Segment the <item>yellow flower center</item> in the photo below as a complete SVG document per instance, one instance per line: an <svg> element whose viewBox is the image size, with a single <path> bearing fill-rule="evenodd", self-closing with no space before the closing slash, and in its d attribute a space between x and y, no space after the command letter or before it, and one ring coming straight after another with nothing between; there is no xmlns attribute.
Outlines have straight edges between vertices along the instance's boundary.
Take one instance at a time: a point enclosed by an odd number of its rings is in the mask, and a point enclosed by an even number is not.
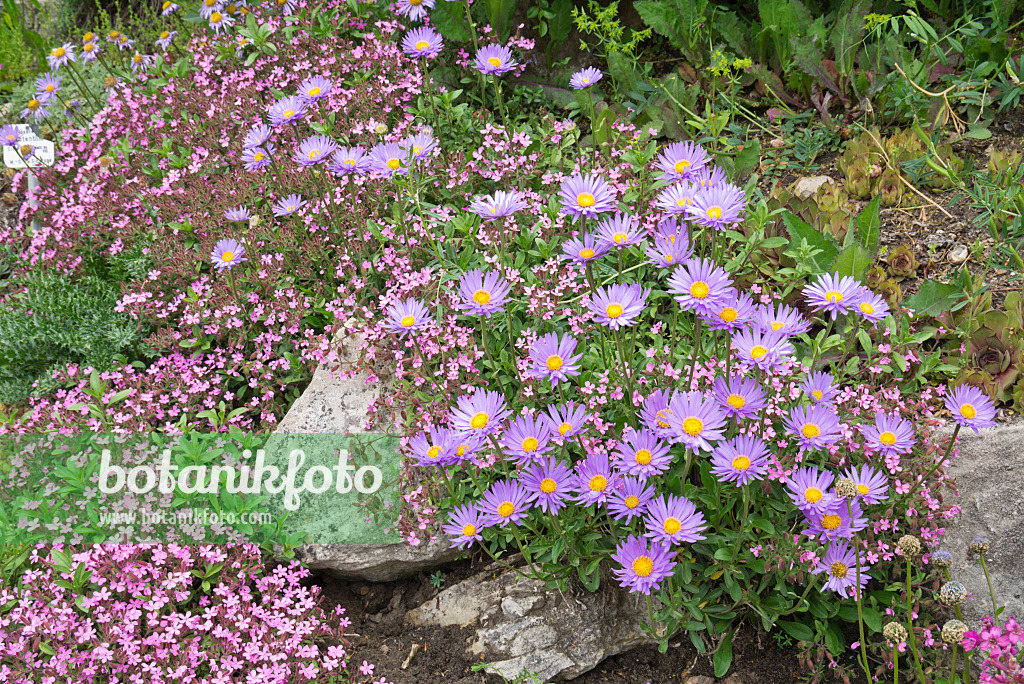
<svg viewBox="0 0 1024 684"><path fill-rule="evenodd" d="M233 4L230 4L225 7L226 11L230 14L234 14L237 10L237 6Z"/></svg>
<svg viewBox="0 0 1024 684"><path fill-rule="evenodd" d="M805 490L805 500L809 503L813 504L818 502L823 496L821 490L815 487L812 487Z"/></svg>
<svg viewBox="0 0 1024 684"><path fill-rule="evenodd" d="M48 92L53 92L55 88L55 87L52 83L46 85L45 90Z"/></svg>
<svg viewBox="0 0 1024 684"><path fill-rule="evenodd" d="M687 196L678 200L677 201L677 206L682 207L690 204L690 200Z"/></svg>
<svg viewBox="0 0 1024 684"><path fill-rule="evenodd" d="M417 51L424 51L429 47L429 43L426 41L420 41L416 43L415 47Z"/></svg>
<svg viewBox="0 0 1024 684"><path fill-rule="evenodd" d="M489 420L489 414L482 412L478 412L470 419L470 424L473 429L481 429L487 425Z"/></svg>
<svg viewBox="0 0 1024 684"><path fill-rule="evenodd" d="M733 459L732 463L732 467L737 470L746 471L750 466L750 459L744 455L740 455Z"/></svg>
<svg viewBox="0 0 1024 684"><path fill-rule="evenodd" d="M563 422L558 429L560 436L565 436L572 428L571 424L567 422Z"/></svg>
<svg viewBox="0 0 1024 684"><path fill-rule="evenodd" d="M422 0L409 0L410 4L414 6L418 6L419 5L424 1Z"/></svg>
<svg viewBox="0 0 1024 684"><path fill-rule="evenodd" d="M830 572L833 577L840 579L845 578L848 573L848 568L846 564L836 561L831 564L830 568Z"/></svg>
<svg viewBox="0 0 1024 684"><path fill-rule="evenodd" d="M674 517L668 517L663 524L663 530L670 535L674 535L681 530L682 526L679 520Z"/></svg>
<svg viewBox="0 0 1024 684"><path fill-rule="evenodd" d="M499 67L501 66L501 62L499 58L493 57L487 60L491 65L495 67Z"/></svg>
<svg viewBox="0 0 1024 684"><path fill-rule="evenodd" d="M319 157L321 152L317 149L315 149L310 151L308 156L309 160L313 160Z"/></svg>
<svg viewBox="0 0 1024 684"><path fill-rule="evenodd" d="M36 99L32 99L28 102L27 107L30 111L34 111L40 107L41 103Z"/></svg>
<svg viewBox="0 0 1024 684"><path fill-rule="evenodd" d="M577 197L577 201L580 207L589 207L595 204L595 199L592 194L588 193L580 193Z"/></svg>
<svg viewBox="0 0 1024 684"><path fill-rule="evenodd" d="M738 317L738 313L736 309L731 307L725 307L720 314L720 319L725 322L730 323L735 321Z"/></svg>
<svg viewBox="0 0 1024 684"><path fill-rule="evenodd" d="M661 419L666 417L666 413L671 414L672 412L667 409L663 409L656 414L657 424L662 428L669 428L670 426L665 422Z"/></svg>
<svg viewBox="0 0 1024 684"><path fill-rule="evenodd" d="M318 95L322 92L321 88L317 87L313 87L307 92L307 96L312 97L314 97Z"/></svg>
<svg viewBox="0 0 1024 684"><path fill-rule="evenodd" d="M120 34L117 30L109 32L108 37L108 38L112 40L117 39L120 35Z"/></svg>
<svg viewBox="0 0 1024 684"><path fill-rule="evenodd" d="M693 417L688 417L683 423L683 430L692 437L698 435L702 432L704 427L703 423L699 418Z"/></svg>
<svg viewBox="0 0 1024 684"><path fill-rule="evenodd" d="M87 52L91 52L95 49L95 45L92 43L88 43L83 46L83 51Z"/></svg>
<svg viewBox="0 0 1024 684"><path fill-rule="evenodd" d="M386 166L393 171L398 169L401 165L400 160L396 158L392 158L386 162Z"/></svg>
<svg viewBox="0 0 1024 684"><path fill-rule="evenodd" d="M222 260L225 262L230 262L232 261L234 257L233 252L229 251L226 251L222 253Z"/></svg>
<svg viewBox="0 0 1024 684"><path fill-rule="evenodd" d="M63 47L59 47L52 50L52 55L58 58L65 57L66 51Z"/></svg>
<svg viewBox="0 0 1024 684"><path fill-rule="evenodd" d="M663 254L664 258L667 263L672 263L673 261L673 255L669 254Z"/></svg>
<svg viewBox="0 0 1024 684"><path fill-rule="evenodd" d="M475 535L476 531L476 526L472 524L468 524L463 527L463 536L471 536Z"/></svg>
<svg viewBox="0 0 1024 684"><path fill-rule="evenodd" d="M254 161L262 161L265 157L264 153L261 152L257 152L254 156Z"/></svg>
<svg viewBox="0 0 1024 684"><path fill-rule="evenodd" d="M170 34L168 31L165 31L161 32L160 37L163 40L167 40L165 39L169 38Z"/></svg>
<svg viewBox="0 0 1024 684"><path fill-rule="evenodd" d="M654 566L652 559L646 556L640 556L633 561L632 568L635 574L640 577L647 577L652 574Z"/></svg>
<svg viewBox="0 0 1024 684"><path fill-rule="evenodd" d="M592 249L586 248L581 250L579 254L579 258L587 259L591 258L595 255L595 251Z"/></svg>
<svg viewBox="0 0 1024 684"><path fill-rule="evenodd" d="M879 441L883 444L887 446L891 446L895 444L897 440L896 436L892 431L887 431L879 434Z"/></svg>
<svg viewBox="0 0 1024 684"><path fill-rule="evenodd" d="M703 299L709 295L710 289L708 285L703 281L696 281L691 285L690 292L694 298Z"/></svg>
<svg viewBox="0 0 1024 684"><path fill-rule="evenodd" d="M751 357L756 360L761 358L768 353L768 349L761 345L755 345L751 350Z"/></svg>
<svg viewBox="0 0 1024 684"><path fill-rule="evenodd" d="M589 485L590 490L595 492L604 491L607 486L607 479L601 475L596 475L590 478Z"/></svg>
<svg viewBox="0 0 1024 684"><path fill-rule="evenodd" d="M552 371L556 371L563 367L563 360L560 356L556 355L552 355L547 359L546 364L547 368Z"/></svg>
<svg viewBox="0 0 1024 684"><path fill-rule="evenodd" d="M540 488L543 493L550 494L556 491L557 485L554 479L550 478L545 478L541 481Z"/></svg>
<svg viewBox="0 0 1024 684"><path fill-rule="evenodd" d="M168 9L171 5L172 4L170 0L165 0L162 5L162 9L164 10Z"/></svg>
<svg viewBox="0 0 1024 684"><path fill-rule="evenodd" d="M625 503L627 507L631 509L635 508L639 505L640 501L638 497L634 496L630 496L625 499Z"/></svg>
<svg viewBox="0 0 1024 684"><path fill-rule="evenodd" d="M820 434L820 427L812 423L808 423L803 426L801 432L806 439L812 439L816 437Z"/></svg>
<svg viewBox="0 0 1024 684"><path fill-rule="evenodd" d="M730 394L726 400L730 407L737 410L741 409L745 406L746 400L743 396L736 394Z"/></svg>
<svg viewBox="0 0 1024 684"><path fill-rule="evenodd" d="M960 412L962 416L967 419L972 419L977 416L977 412L974 406L969 403L964 403L960 408Z"/></svg>
<svg viewBox="0 0 1024 684"><path fill-rule="evenodd" d="M837 515L828 514L823 516L822 521L822 527L827 530L835 530L839 528L841 524L841 517Z"/></svg>
<svg viewBox="0 0 1024 684"><path fill-rule="evenodd" d="M500 504L497 510L499 516L506 518L511 516L515 511L515 505L511 502L507 501Z"/></svg>
<svg viewBox="0 0 1024 684"><path fill-rule="evenodd" d="M590 81L590 79L588 78L583 78L582 81L583 83L588 84Z"/></svg>
<svg viewBox="0 0 1024 684"><path fill-rule="evenodd" d="M833 291L828 291L825 296L826 300L831 303L840 303L843 299L843 294L839 292Z"/></svg>
<svg viewBox="0 0 1024 684"><path fill-rule="evenodd" d="M491 295L488 291L480 289L476 291L473 296L473 300L475 303L483 306L489 304L491 299Z"/></svg>
<svg viewBox="0 0 1024 684"><path fill-rule="evenodd" d="M627 239L627 235L624 233L615 233L613 236L613 241L617 244L621 244Z"/></svg>
<svg viewBox="0 0 1024 684"><path fill-rule="evenodd" d="M875 310L873 306L869 303L862 303L860 307L863 313L868 314L868 315L873 314Z"/></svg>
<svg viewBox="0 0 1024 684"><path fill-rule="evenodd" d="M856 486L860 495L865 496L869 494L869 489L866 485L861 484Z"/></svg>
<svg viewBox="0 0 1024 684"><path fill-rule="evenodd" d="M408 328L414 325L416 321L414 316L410 315L401 318L401 325Z"/></svg>
<svg viewBox="0 0 1024 684"><path fill-rule="evenodd" d="M422 153L423 149L421 146L417 146L412 149L414 156L418 156Z"/></svg>
<svg viewBox="0 0 1024 684"><path fill-rule="evenodd" d="M821 400L823 396L823 393L819 390L814 390L812 393L813 398L817 401Z"/></svg>
<svg viewBox="0 0 1024 684"><path fill-rule="evenodd" d="M678 173L684 173L692 163L688 160L684 159L677 162L674 166L675 171Z"/></svg>
<svg viewBox="0 0 1024 684"><path fill-rule="evenodd" d="M615 319L621 316L623 312L623 307L616 303L612 303L614 304L609 304L606 308L606 315L610 318Z"/></svg>
<svg viewBox="0 0 1024 684"><path fill-rule="evenodd" d="M345 159L343 163L347 166L354 166L355 164L355 160L350 158L351 159Z"/></svg>
<svg viewBox="0 0 1024 684"><path fill-rule="evenodd" d="M283 118L289 118L293 116L295 111L290 109L283 112ZM389 165L390 167L390 163L389 161Z"/></svg>
<svg viewBox="0 0 1024 684"><path fill-rule="evenodd" d="M717 206L707 208L706 213L709 218L713 220L720 220L722 215L722 209Z"/></svg>
<svg viewBox="0 0 1024 684"><path fill-rule="evenodd" d="M143 60L143 58L141 54L137 54L133 56L133 61L137 64L141 63Z"/></svg>
<svg viewBox="0 0 1024 684"><path fill-rule="evenodd" d="M634 458L636 463L640 465L645 465L649 464L652 460L653 456L652 452L646 449L641 449L636 452Z"/></svg>
<svg viewBox="0 0 1024 684"><path fill-rule="evenodd" d="M468 445L462 445L457 448L456 453L457 457L464 457L468 450Z"/></svg>
<svg viewBox="0 0 1024 684"><path fill-rule="evenodd" d="M223 15L218 12L213 12L210 16L211 23L219 23L223 19Z"/></svg>
<svg viewBox="0 0 1024 684"><path fill-rule="evenodd" d="M440 448L437 446L432 446L427 453L428 457L432 459L437 459L440 454Z"/></svg>
<svg viewBox="0 0 1024 684"><path fill-rule="evenodd" d="M521 446L524 452L531 452L536 450L539 445L539 441L534 437L530 436L523 440Z"/></svg>
<svg viewBox="0 0 1024 684"><path fill-rule="evenodd" d="M773 331L777 331L785 327L785 324L781 322L777 321L773 321L771 325Z"/></svg>

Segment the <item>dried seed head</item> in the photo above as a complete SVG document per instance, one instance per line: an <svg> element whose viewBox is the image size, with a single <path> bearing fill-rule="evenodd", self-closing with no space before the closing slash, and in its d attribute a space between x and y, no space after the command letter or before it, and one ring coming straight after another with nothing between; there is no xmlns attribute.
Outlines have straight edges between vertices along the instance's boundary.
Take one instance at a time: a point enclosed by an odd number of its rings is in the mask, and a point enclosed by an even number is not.
<svg viewBox="0 0 1024 684"><path fill-rule="evenodd" d="M956 645L961 643L964 635L967 630L967 625L958 619L953 619L946 622L942 629L942 638L945 643L952 645Z"/></svg>
<svg viewBox="0 0 1024 684"><path fill-rule="evenodd" d="M985 537L977 536L971 542L969 546L970 553L980 554L988 552L990 547L989 541Z"/></svg>
<svg viewBox="0 0 1024 684"><path fill-rule="evenodd" d="M919 554L921 550L921 545L920 541L916 536L910 535L904 535L898 540L897 545L898 548L904 556L909 557L915 556Z"/></svg>
<svg viewBox="0 0 1024 684"><path fill-rule="evenodd" d="M961 582L955 581L951 581L944 584L940 589L939 596L939 600L943 605L951 607L961 604L966 600L968 592L966 588Z"/></svg>
<svg viewBox="0 0 1024 684"><path fill-rule="evenodd" d="M835 485L835 493L839 498L848 499L855 498L859 493L856 483L851 478L840 478Z"/></svg>
<svg viewBox="0 0 1024 684"><path fill-rule="evenodd" d="M951 552L945 549L940 549L931 554L930 559L931 564L935 567L941 569L950 567L952 562L952 556Z"/></svg>
<svg viewBox="0 0 1024 684"><path fill-rule="evenodd" d="M900 622L890 622L883 627L883 635L890 643L897 644L904 642L908 635L906 628Z"/></svg>
<svg viewBox="0 0 1024 684"><path fill-rule="evenodd" d="M102 156L99 161L101 168L107 168L113 163L114 159L109 156Z"/></svg>

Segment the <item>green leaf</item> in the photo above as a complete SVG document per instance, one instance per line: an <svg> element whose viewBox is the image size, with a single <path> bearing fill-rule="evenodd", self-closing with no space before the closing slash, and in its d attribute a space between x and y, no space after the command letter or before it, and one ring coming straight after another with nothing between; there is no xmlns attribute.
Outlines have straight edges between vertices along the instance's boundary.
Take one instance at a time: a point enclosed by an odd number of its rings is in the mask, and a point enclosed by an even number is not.
<svg viewBox="0 0 1024 684"><path fill-rule="evenodd" d="M785 632L795 639L807 642L813 641L814 637L814 631L804 623L792 621L779 621L778 626L782 628Z"/></svg>
<svg viewBox="0 0 1024 684"><path fill-rule="evenodd" d="M573 24L571 13L574 6L573 0L554 0L550 7L551 12L555 15L547 21L549 39L552 44L559 44L567 38L572 30Z"/></svg>
<svg viewBox="0 0 1024 684"><path fill-rule="evenodd" d="M914 317L929 316L937 316L950 309L963 294L959 286L951 283L943 283L932 280L926 280L920 283L918 292L907 299L904 305L914 310Z"/></svg>
<svg viewBox="0 0 1024 684"><path fill-rule="evenodd" d="M880 239L880 228L879 205L880 196L875 196L857 217L854 224L857 239L864 248L872 256L877 253Z"/></svg>
<svg viewBox="0 0 1024 684"><path fill-rule="evenodd" d="M430 14L431 22L445 39L456 42L468 42L472 40L472 34L466 22L463 2L454 2L450 0L438 0Z"/></svg>
<svg viewBox="0 0 1024 684"><path fill-rule="evenodd" d="M732 651L732 641L734 633L730 631L724 638L715 654L713 658L714 674L717 678L723 677L728 671L731 665L733 652Z"/></svg>
<svg viewBox="0 0 1024 684"><path fill-rule="evenodd" d="M759 141L755 139L744 145L743 149L736 154L735 161L735 168L734 173L736 178L743 178L750 175L759 167L761 156L761 146Z"/></svg>
<svg viewBox="0 0 1024 684"><path fill-rule="evenodd" d="M681 28L682 18L669 3L656 0L637 0L633 5L639 15L646 25L650 27L655 31L669 39L677 49L683 50L685 46Z"/></svg>
<svg viewBox="0 0 1024 684"><path fill-rule="evenodd" d="M853 243L848 246L839 254L829 270L843 276L851 276L860 281L866 269L871 265L872 261L870 253L858 243Z"/></svg>
<svg viewBox="0 0 1024 684"><path fill-rule="evenodd" d="M838 656L844 653L846 649L846 643L843 636L835 624L830 622L825 632L825 643L830 653L834 656Z"/></svg>
<svg viewBox="0 0 1024 684"><path fill-rule="evenodd" d="M815 274L825 273L830 265L835 261L838 252L838 248L833 240L810 225L804 222L789 211L785 211L782 215L787 231L790 236L790 250L798 250L804 238L811 247L822 251L808 260L815 269Z"/></svg>

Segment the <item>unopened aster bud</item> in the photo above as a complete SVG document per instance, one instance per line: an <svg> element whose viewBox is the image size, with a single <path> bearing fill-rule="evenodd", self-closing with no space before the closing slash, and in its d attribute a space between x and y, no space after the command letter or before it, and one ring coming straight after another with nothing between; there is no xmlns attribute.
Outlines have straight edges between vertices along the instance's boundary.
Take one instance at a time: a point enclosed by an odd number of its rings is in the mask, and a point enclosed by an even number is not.
<svg viewBox="0 0 1024 684"><path fill-rule="evenodd" d="M900 622L890 622L883 627L883 635L890 643L897 644L904 642L908 635L906 628Z"/></svg>
<svg viewBox="0 0 1024 684"><path fill-rule="evenodd" d="M897 545L898 548L904 556L910 557L918 555L921 550L921 544L918 538L912 535L904 535L898 540Z"/></svg>
<svg viewBox="0 0 1024 684"><path fill-rule="evenodd" d="M985 553L989 551L990 545L986 537L978 536L971 541L969 548L970 552L977 554Z"/></svg>
<svg viewBox="0 0 1024 684"><path fill-rule="evenodd" d="M930 559L931 564L937 568L942 569L951 567L952 561L952 556L951 552L945 549L940 549L931 554Z"/></svg>
<svg viewBox="0 0 1024 684"><path fill-rule="evenodd" d="M99 159L99 161L101 168L107 168L113 163L114 159L109 156L104 156Z"/></svg>
<svg viewBox="0 0 1024 684"><path fill-rule="evenodd" d="M856 484L853 479L847 478L840 478L835 485L835 493L839 498L848 499L853 499L859 494L858 489Z"/></svg>
<svg viewBox="0 0 1024 684"><path fill-rule="evenodd" d="M951 607L961 604L966 600L968 593L966 588L961 582L955 581L951 581L944 584L940 589L939 596L939 600L943 605Z"/></svg>
<svg viewBox="0 0 1024 684"><path fill-rule="evenodd" d="M967 625L959 619L951 619L944 624L941 634L944 642L951 645L957 645L961 643L967 630Z"/></svg>
<svg viewBox="0 0 1024 684"><path fill-rule="evenodd" d="M104 88L110 89L116 86L118 82L117 78L112 76L105 77L103 82Z"/></svg>

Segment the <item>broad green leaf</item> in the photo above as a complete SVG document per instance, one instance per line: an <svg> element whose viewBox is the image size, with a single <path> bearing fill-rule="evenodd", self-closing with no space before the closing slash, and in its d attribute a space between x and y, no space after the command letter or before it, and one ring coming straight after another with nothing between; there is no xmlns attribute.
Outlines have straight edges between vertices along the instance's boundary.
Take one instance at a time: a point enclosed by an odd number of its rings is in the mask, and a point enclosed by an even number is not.
<svg viewBox="0 0 1024 684"><path fill-rule="evenodd" d="M464 3L447 0L438 0L430 13L431 22L445 39L456 42L467 42L472 40L472 34L466 22Z"/></svg>
<svg viewBox="0 0 1024 684"><path fill-rule="evenodd" d="M822 251L809 259L815 270L815 274L825 273L835 260L838 253L838 249L835 242L812 226L804 222L787 210L782 215L787 231L790 236L790 250L798 250L804 238L809 245Z"/></svg>
<svg viewBox="0 0 1024 684"><path fill-rule="evenodd" d="M814 638L814 631L804 623L792 621L779 621L778 626L782 628L785 632L798 641L811 642Z"/></svg>
<svg viewBox="0 0 1024 684"><path fill-rule="evenodd" d="M713 658L714 673L717 678L723 677L728 671L731 665L733 652L732 647L733 632L729 632L724 638Z"/></svg>
<svg viewBox="0 0 1024 684"><path fill-rule="evenodd" d="M854 227L858 241L872 256L877 252L880 239L879 196L875 196L855 219Z"/></svg>
<svg viewBox="0 0 1024 684"><path fill-rule="evenodd" d="M963 293L957 285L950 283L943 283L932 280L926 280L920 283L918 292L907 299L904 304L913 310L915 317L930 316L937 316L948 310L962 297Z"/></svg>
<svg viewBox="0 0 1024 684"><path fill-rule="evenodd" d="M859 244L855 242L847 247L839 254L829 270L843 276L851 276L858 280L861 280L864 272L870 266L872 261L870 253L863 247Z"/></svg>

